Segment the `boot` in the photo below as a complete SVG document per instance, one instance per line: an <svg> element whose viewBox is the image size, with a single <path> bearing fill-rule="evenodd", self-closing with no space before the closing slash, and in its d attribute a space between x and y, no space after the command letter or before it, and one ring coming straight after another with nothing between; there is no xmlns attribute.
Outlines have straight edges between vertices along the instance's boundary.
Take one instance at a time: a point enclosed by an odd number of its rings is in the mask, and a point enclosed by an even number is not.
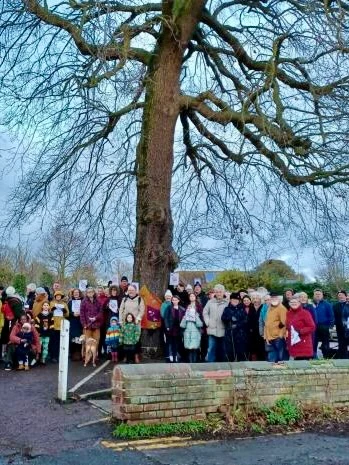
<svg viewBox="0 0 349 465"><path fill-rule="evenodd" d="M30 369L29 364L25 364L24 366L24 370L27 371Z"/></svg>
<svg viewBox="0 0 349 465"><path fill-rule="evenodd" d="M24 370L24 364L23 363L19 363L18 370Z"/></svg>

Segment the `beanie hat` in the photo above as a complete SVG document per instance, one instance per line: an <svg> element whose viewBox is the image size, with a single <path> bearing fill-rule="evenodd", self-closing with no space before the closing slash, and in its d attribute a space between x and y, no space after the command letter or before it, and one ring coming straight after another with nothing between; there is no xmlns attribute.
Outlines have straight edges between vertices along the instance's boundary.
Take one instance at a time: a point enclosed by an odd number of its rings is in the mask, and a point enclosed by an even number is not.
<svg viewBox="0 0 349 465"><path fill-rule="evenodd" d="M39 287L37 288L36 289L36 294L46 294L46 292L44 288L43 287Z"/></svg>
<svg viewBox="0 0 349 465"><path fill-rule="evenodd" d="M27 285L27 289L32 292L34 292L36 289L36 284L34 283L30 283Z"/></svg>
<svg viewBox="0 0 349 465"><path fill-rule="evenodd" d="M22 329L31 330L31 326L30 323L25 323L22 325Z"/></svg>
<svg viewBox="0 0 349 465"><path fill-rule="evenodd" d="M196 281L194 285L194 287L199 286L201 289L202 287L202 286L200 282L198 281Z"/></svg>
<svg viewBox="0 0 349 465"><path fill-rule="evenodd" d="M13 286L9 286L8 288L7 286L6 293L8 297L13 297L15 295L16 291L14 287Z"/></svg>
<svg viewBox="0 0 349 465"><path fill-rule="evenodd" d="M164 295L165 297L170 296L168 297L172 297L172 293L169 289L167 290L166 291Z"/></svg>
<svg viewBox="0 0 349 465"><path fill-rule="evenodd" d="M114 317L111 317L110 322L111 325L112 321L116 321L118 324L119 320L116 316L112 316Z"/></svg>
<svg viewBox="0 0 349 465"><path fill-rule="evenodd" d="M230 299L240 300L240 294L237 292L232 292L230 295Z"/></svg>
<svg viewBox="0 0 349 465"><path fill-rule="evenodd" d="M128 278L126 276L122 276L121 281L124 281L128 282Z"/></svg>

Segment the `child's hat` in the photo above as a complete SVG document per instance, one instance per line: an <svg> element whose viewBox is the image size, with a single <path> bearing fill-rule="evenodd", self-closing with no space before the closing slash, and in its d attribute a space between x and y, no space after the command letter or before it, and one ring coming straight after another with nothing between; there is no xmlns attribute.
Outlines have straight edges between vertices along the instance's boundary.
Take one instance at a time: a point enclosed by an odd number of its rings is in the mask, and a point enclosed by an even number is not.
<svg viewBox="0 0 349 465"><path fill-rule="evenodd" d="M172 293L171 290L168 289L168 291L167 289L164 295L165 297L170 296L168 297L172 297Z"/></svg>
<svg viewBox="0 0 349 465"><path fill-rule="evenodd" d="M112 318L111 316L110 323L111 325L112 321L114 321L118 322L119 321L117 317L113 316Z"/></svg>
<svg viewBox="0 0 349 465"><path fill-rule="evenodd" d="M31 330L31 325L29 323L25 323L22 325L22 329L25 330Z"/></svg>

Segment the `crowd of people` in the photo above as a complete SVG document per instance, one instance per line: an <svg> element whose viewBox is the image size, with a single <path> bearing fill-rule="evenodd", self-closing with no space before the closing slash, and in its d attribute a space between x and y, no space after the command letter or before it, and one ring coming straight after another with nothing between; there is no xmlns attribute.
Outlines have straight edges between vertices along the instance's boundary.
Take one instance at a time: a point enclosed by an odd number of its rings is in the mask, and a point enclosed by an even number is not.
<svg viewBox="0 0 349 465"><path fill-rule="evenodd" d="M321 289L315 289L311 302L305 292L296 293L291 289L286 289L283 296L262 288L229 292L219 283L205 294L199 281L192 286L181 283L167 290L160 310L161 324L160 342L166 361L170 363L182 362L249 361L267 361L277 363L288 359L307 360L318 357L319 347L324 358L334 356L330 343L330 329L335 325L337 330L338 346L335 357L347 359L349 339L349 298L344 290L338 291L338 301L333 305L325 300ZM86 365L91 362L94 366L99 358L108 357L114 362L140 363L142 351L141 340L141 323L146 310L146 306L135 285L129 283L127 277L123 276L119 285L110 284L107 288L97 288L87 287L84 293L76 288L64 293L59 283L54 283L52 291L46 287L37 287L34 283L28 284L26 299L22 299L13 287L2 288L0 320L1 353L6 369L28 370L35 364L45 365L48 361L56 363L59 357L61 321L68 318L70 322L70 355L73 360L80 360Z"/></svg>

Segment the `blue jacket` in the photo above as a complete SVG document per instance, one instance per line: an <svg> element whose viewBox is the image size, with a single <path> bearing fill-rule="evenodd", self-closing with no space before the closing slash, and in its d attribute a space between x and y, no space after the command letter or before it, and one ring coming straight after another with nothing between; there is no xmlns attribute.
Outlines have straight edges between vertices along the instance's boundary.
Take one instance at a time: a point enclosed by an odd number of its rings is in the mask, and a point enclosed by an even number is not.
<svg viewBox="0 0 349 465"><path fill-rule="evenodd" d="M322 300L316 304L314 303L315 312L317 320L317 325L321 325L328 326L330 327L334 325L334 314L332 306L330 303L324 300Z"/></svg>

